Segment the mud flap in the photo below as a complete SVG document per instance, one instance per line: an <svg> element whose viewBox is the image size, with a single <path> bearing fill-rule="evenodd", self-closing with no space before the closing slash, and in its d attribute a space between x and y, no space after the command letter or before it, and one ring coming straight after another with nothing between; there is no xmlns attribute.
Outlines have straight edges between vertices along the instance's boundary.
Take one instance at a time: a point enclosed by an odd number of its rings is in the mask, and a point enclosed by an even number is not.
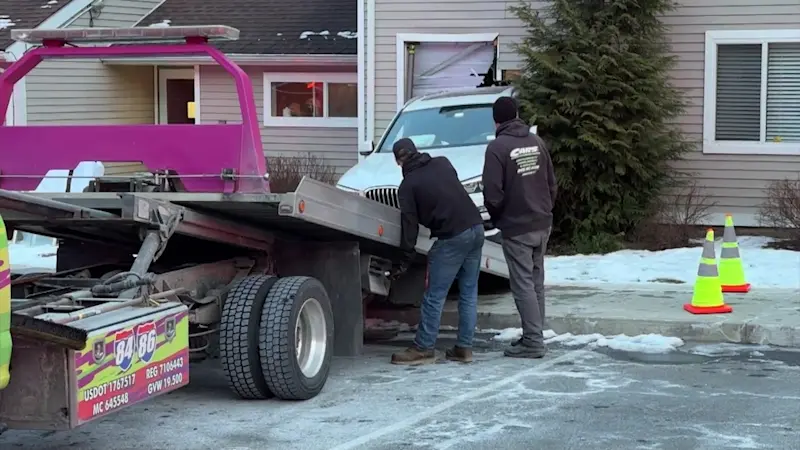
<svg viewBox="0 0 800 450"><path fill-rule="evenodd" d="M10 329L11 319L11 268L9 258L9 253L7 231L2 217L0 217L0 389L6 388L10 381L10 364L12 348L12 342Z"/></svg>
<svg viewBox="0 0 800 450"><path fill-rule="evenodd" d="M75 407L72 412L71 423L73 427L99 418L123 408L182 387L189 383L188 310L183 304L163 304L160 309L126 322L93 330L89 335L85 350L72 352L74 372L71 390Z"/></svg>

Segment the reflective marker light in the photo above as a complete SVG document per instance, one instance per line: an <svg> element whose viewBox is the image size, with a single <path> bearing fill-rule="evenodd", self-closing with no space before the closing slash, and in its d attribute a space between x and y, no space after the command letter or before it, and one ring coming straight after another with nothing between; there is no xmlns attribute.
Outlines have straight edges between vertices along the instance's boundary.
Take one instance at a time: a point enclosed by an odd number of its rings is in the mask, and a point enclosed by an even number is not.
<svg viewBox="0 0 800 450"><path fill-rule="evenodd" d="M201 37L210 41L219 40L238 40L240 33L238 29L227 26L217 25L209 26L176 26L154 27L108 28L34 29L17 29L11 31L11 38L16 41L36 45L41 45L46 41L55 41L75 43L142 42L183 41L188 38Z"/></svg>

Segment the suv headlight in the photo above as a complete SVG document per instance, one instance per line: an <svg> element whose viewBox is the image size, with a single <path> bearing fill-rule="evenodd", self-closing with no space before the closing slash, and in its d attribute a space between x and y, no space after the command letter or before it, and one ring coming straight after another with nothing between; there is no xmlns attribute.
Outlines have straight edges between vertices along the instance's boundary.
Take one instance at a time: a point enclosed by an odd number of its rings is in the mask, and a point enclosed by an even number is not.
<svg viewBox="0 0 800 450"><path fill-rule="evenodd" d="M463 185L468 194L472 194L481 193L483 189L482 180L482 176L472 178L462 181L462 185Z"/></svg>

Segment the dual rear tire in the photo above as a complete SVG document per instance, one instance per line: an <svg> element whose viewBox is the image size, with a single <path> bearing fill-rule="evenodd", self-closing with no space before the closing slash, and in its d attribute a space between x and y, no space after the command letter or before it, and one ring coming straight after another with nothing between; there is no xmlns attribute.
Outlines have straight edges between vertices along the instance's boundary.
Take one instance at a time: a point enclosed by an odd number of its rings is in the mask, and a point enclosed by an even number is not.
<svg viewBox="0 0 800 450"><path fill-rule="evenodd" d="M223 307L220 328L220 355L225 376L231 389L244 399L264 399L274 397L286 400L305 400L315 397L323 388L328 378L333 350L334 323L330 300L322 284L314 278L298 276L281 278L264 275L253 275L241 279L232 286Z"/></svg>

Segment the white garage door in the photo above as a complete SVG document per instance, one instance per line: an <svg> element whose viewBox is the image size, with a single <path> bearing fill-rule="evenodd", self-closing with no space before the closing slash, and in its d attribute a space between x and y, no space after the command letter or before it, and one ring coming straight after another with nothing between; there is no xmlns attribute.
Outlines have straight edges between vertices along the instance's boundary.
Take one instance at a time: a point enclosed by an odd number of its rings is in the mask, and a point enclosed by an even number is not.
<svg viewBox="0 0 800 450"><path fill-rule="evenodd" d="M423 43L417 45L414 57L413 84L409 98L445 90L475 87L481 84L484 76L493 63L496 51L493 42L444 43Z"/></svg>

